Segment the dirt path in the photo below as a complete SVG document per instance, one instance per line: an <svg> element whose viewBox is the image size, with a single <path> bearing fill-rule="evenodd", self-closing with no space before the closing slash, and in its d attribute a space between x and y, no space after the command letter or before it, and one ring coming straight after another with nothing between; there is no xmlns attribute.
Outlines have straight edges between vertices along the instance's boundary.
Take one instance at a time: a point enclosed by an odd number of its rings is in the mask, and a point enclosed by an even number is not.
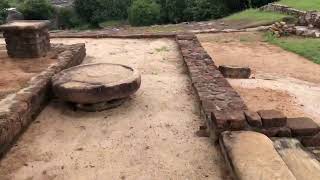
<svg viewBox="0 0 320 180"><path fill-rule="evenodd" d="M214 59L216 64L220 65L224 64L229 65L249 66L253 71L253 77L256 79L242 80L228 80L237 90L243 98L248 106L253 110L266 109L277 109L283 111L288 117L305 116L312 117L320 124L320 66L302 57L290 52L285 51L278 47L269 44L263 41L260 33L232 33L228 34L209 34L197 35L208 52Z"/></svg>
<svg viewBox="0 0 320 180"><path fill-rule="evenodd" d="M95 40L87 39L56 39L52 42L61 43L73 43L86 42L88 56L84 63L103 62L121 63L135 67L142 73L142 85L140 90L127 102L117 109L96 113L74 112L59 101L52 102L40 115L6 156L2 160L0 164L0 179L35 180L51 179L60 180L65 179L74 180L137 179L225 179L222 167L224 163L220 154L207 138L199 138L194 134L203 122L199 116L197 100L193 93L175 42L167 39L149 40L128 40L106 39Z"/></svg>

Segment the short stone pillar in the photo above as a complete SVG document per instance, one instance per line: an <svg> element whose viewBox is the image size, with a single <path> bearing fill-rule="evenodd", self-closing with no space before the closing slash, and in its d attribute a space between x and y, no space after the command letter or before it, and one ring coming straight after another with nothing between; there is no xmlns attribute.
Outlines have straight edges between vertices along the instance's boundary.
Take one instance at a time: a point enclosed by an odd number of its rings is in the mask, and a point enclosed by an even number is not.
<svg viewBox="0 0 320 180"><path fill-rule="evenodd" d="M49 21L38 21L24 20L22 21L13 21L9 23L0 26L0 30L4 32L3 34L6 42L7 52L10 57L17 58L36 58L40 57L45 56L50 49L50 41L48 29Z"/></svg>

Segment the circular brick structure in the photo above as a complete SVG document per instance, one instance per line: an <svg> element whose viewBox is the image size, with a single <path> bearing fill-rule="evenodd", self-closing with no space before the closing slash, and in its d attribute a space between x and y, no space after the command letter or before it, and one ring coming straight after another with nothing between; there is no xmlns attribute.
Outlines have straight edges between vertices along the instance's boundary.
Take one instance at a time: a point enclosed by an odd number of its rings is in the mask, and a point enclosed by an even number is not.
<svg viewBox="0 0 320 180"><path fill-rule="evenodd" d="M130 67L117 64L102 63L100 64L89 64L77 66L63 71L53 77L52 81L52 85L55 95L65 101L78 104L76 107L80 109L91 111L107 109L120 105L124 99L136 92L140 87L141 81L141 77L138 71Z"/></svg>

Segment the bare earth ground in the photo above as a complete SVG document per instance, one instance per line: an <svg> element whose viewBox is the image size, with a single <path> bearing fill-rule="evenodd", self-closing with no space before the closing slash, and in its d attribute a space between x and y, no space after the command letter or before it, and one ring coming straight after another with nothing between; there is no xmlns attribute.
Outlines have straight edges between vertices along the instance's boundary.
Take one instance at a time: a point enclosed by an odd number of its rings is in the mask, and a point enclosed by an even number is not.
<svg viewBox="0 0 320 180"><path fill-rule="evenodd" d="M34 76L38 73L42 71L57 60L50 58L52 53L47 56L42 58L28 59L16 59L8 57L5 46L5 44L1 44L2 42L0 41L0 78L1 76L0 83L0 99L4 98L7 94L13 93L24 87L27 82Z"/></svg>
<svg viewBox="0 0 320 180"><path fill-rule="evenodd" d="M289 117L305 116L313 118L320 124L320 66L300 56L264 42L260 33L256 32L252 33L207 34L197 35L205 48L212 57L217 65L230 65L249 66L253 71L253 79L243 80L228 79L230 82L240 94L247 104L252 110L269 109L277 109L282 111Z"/></svg>
<svg viewBox="0 0 320 180"><path fill-rule="evenodd" d="M53 179L57 180L66 179L84 180L127 179L160 179L225 179L222 158L215 146L211 144L207 138L199 138L195 134L199 127L203 123L199 116L197 100L192 91L189 79L185 71L177 46L173 40L165 39L150 40L88 39L54 39L53 43L64 43L68 44L86 42L88 56L84 63L95 63L108 62L125 64L137 68L142 74L142 87L128 102L116 109L97 113L75 112L59 101L54 101L45 109L4 158L0 163L0 179L34 180Z"/></svg>

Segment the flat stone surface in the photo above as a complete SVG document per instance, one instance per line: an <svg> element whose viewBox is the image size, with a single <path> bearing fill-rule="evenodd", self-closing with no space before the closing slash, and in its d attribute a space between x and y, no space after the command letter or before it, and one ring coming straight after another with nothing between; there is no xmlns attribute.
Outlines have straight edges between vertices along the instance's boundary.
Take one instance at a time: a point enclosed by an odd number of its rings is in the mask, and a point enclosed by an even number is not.
<svg viewBox="0 0 320 180"><path fill-rule="evenodd" d="M301 180L319 180L320 178L320 164L318 160L317 160L315 156L305 149L297 139L289 138L279 138L274 141L274 145L276 149L288 167L296 178L296 179Z"/></svg>
<svg viewBox="0 0 320 180"><path fill-rule="evenodd" d="M222 73L224 77L228 78L232 78L247 79L250 77L251 73L251 69L248 67L243 67L227 65L222 65L218 67L221 73Z"/></svg>
<svg viewBox="0 0 320 180"><path fill-rule="evenodd" d="M274 110L261 110L257 112L260 116L262 120L263 127L267 128L274 127L280 127L285 126L287 122L287 118L286 117L282 112Z"/></svg>
<svg viewBox="0 0 320 180"><path fill-rule="evenodd" d="M246 118L249 125L255 127L262 127L262 122L261 118L257 112L251 111L247 110L249 111L244 111L245 115Z"/></svg>
<svg viewBox="0 0 320 180"><path fill-rule="evenodd" d="M320 126L311 119L306 117L301 117L299 118L289 118L287 121L287 126L291 129L293 137L294 136L312 136L317 134L320 130Z"/></svg>
<svg viewBox="0 0 320 180"><path fill-rule="evenodd" d="M0 26L0 30L5 30L3 31L10 30L36 30L41 29L48 26L50 22L45 20L44 21L36 20L16 20L18 21L13 21L6 24Z"/></svg>
<svg viewBox="0 0 320 180"><path fill-rule="evenodd" d="M99 64L91 64L83 65L71 68L61 72L53 77L53 90L56 95L62 99L66 101L82 104L94 104L102 102L105 102L116 99L120 99L128 97L139 89L141 83L141 79L140 75L137 70L131 68L127 66L122 65L105 63Z"/></svg>
<svg viewBox="0 0 320 180"><path fill-rule="evenodd" d="M229 132L227 131L222 133L220 140L220 145L224 154L225 158L235 177L234 179L249 180L253 180L257 179L262 180L271 180L275 179L282 180L294 180L296 179L285 163L281 158L275 149L271 140L266 136L262 134L254 132L248 131L237 131Z"/></svg>

